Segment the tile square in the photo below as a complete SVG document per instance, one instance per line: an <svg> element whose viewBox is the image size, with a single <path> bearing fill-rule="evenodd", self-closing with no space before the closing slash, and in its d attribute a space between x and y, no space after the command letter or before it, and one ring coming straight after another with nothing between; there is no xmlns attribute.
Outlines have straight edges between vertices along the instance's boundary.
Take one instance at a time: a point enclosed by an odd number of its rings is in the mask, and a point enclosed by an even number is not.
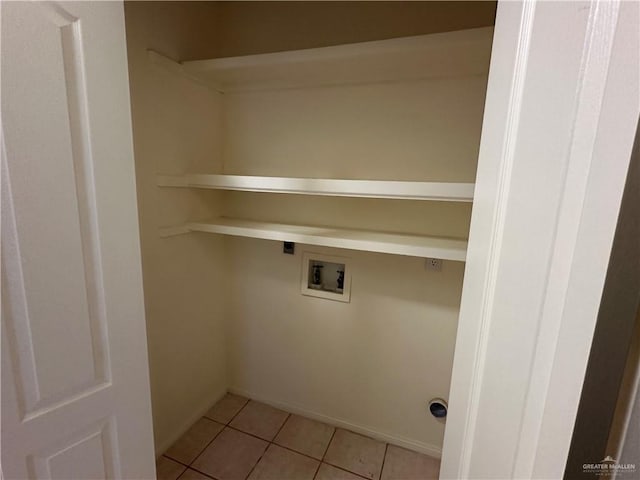
<svg viewBox="0 0 640 480"><path fill-rule="evenodd" d="M229 393L226 393L224 397L217 402L204 416L220 423L227 424L246 404L249 400L247 398Z"/></svg>
<svg viewBox="0 0 640 480"><path fill-rule="evenodd" d="M314 458L321 460L327 448L335 429L330 426L320 422L296 415L291 415L275 438L273 442Z"/></svg>
<svg viewBox="0 0 640 480"><path fill-rule="evenodd" d="M260 460L251 474L248 480L313 480L316 471L320 462L302 455L272 444L267 450Z"/></svg>
<svg viewBox="0 0 640 480"><path fill-rule="evenodd" d="M330 444L324 459L325 462L371 479L379 479L385 454L386 444L382 442L342 429L336 429L336 432Z"/></svg>
<svg viewBox="0 0 640 480"><path fill-rule="evenodd" d="M202 451L207 445L222 429L223 425L206 418L201 418L177 441L165 452L165 455L184 464L190 464Z"/></svg>
<svg viewBox="0 0 640 480"><path fill-rule="evenodd" d="M191 466L196 469L219 480L245 480L268 446L267 442L241 432L226 427L194 462Z"/></svg>
<svg viewBox="0 0 640 480"><path fill-rule="evenodd" d="M264 439L270 441L274 438L280 428L288 417L288 413L265 404L251 400L247 404L234 419L230 422L229 426Z"/></svg>
<svg viewBox="0 0 640 480"><path fill-rule="evenodd" d="M440 461L435 458L392 445L389 445L385 459L381 480L414 480L418 479L423 480L437 480L439 477Z"/></svg>
<svg viewBox="0 0 640 480"><path fill-rule="evenodd" d="M179 478L179 480L211 480L211 477L209 477L201 473L191 469L187 469Z"/></svg>
<svg viewBox="0 0 640 480"><path fill-rule="evenodd" d="M322 463L314 480L361 480L364 478L359 476L345 471L324 463Z"/></svg>
<svg viewBox="0 0 640 480"><path fill-rule="evenodd" d="M177 480L187 467L175 461L163 456L162 456L157 459L156 464L156 476L157 480Z"/></svg>

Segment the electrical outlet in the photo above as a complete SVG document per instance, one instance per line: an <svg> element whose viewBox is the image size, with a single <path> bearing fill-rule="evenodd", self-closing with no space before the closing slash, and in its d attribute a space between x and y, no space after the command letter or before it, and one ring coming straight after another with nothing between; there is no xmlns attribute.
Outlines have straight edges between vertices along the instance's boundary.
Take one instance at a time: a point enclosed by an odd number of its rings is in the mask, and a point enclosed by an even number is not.
<svg viewBox="0 0 640 480"><path fill-rule="evenodd" d="M426 258L425 261L425 268L426 270L437 271L442 271L442 261L441 259L431 258Z"/></svg>

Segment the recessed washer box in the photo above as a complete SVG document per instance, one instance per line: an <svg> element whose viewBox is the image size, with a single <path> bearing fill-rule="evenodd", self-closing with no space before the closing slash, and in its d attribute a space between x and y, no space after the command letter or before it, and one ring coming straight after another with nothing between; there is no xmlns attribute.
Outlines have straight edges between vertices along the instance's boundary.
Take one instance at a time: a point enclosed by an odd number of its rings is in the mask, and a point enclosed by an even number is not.
<svg viewBox="0 0 640 480"><path fill-rule="evenodd" d="M349 266L349 258L306 252L302 255L303 263L302 267L301 292L304 295L345 302L350 302L351 273Z"/></svg>

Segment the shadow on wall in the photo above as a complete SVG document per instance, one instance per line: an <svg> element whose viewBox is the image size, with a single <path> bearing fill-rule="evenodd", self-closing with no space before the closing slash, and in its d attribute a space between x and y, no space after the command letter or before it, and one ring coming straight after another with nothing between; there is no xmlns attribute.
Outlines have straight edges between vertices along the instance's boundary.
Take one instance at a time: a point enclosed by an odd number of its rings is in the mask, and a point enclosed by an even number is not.
<svg viewBox="0 0 640 480"><path fill-rule="evenodd" d="M344 1L258 1L230 1L212 2L198 1L138 2L126 1L126 9L147 8L135 5L152 3L154 31L178 30L177 41L172 51L162 51L167 55L178 60L191 60L253 54L319 47L489 26L495 24L496 1L364 1L360 2Z"/></svg>

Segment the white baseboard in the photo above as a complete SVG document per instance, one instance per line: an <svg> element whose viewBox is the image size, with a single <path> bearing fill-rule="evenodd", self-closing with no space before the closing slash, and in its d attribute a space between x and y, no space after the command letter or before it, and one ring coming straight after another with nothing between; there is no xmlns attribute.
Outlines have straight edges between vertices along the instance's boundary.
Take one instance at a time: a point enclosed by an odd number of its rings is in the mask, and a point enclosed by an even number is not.
<svg viewBox="0 0 640 480"><path fill-rule="evenodd" d="M172 445L192 426L216 403L226 394L227 390L224 388L211 398L206 401L200 408L196 409L180 427L175 430L173 434L158 444L156 446L156 458L160 457Z"/></svg>
<svg viewBox="0 0 640 480"><path fill-rule="evenodd" d="M328 416L312 411L306 409L302 407L271 399L255 393L237 388L229 387L229 392L249 398L267 404L285 411L303 416L337 427L343 428L388 443L436 458L441 458L442 450L440 446L425 443L382 432L370 427L355 424L343 419Z"/></svg>

